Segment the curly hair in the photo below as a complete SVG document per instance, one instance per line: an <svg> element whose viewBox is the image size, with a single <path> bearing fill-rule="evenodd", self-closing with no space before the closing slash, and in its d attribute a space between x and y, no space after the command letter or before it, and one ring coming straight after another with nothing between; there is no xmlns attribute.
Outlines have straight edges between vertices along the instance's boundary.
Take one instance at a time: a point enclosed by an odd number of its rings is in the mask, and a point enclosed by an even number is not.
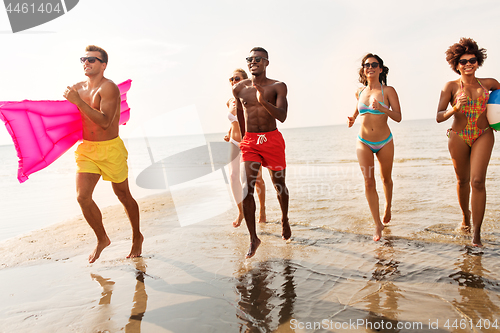
<svg viewBox="0 0 500 333"><path fill-rule="evenodd" d="M364 73L364 68L363 66L365 62L368 58L376 58L382 71L379 76L379 83L387 85L387 77L389 70L389 68L383 65L383 61L378 55L370 53L367 53L363 58L361 62L361 67L359 71L359 82L366 86L368 83L367 79Z"/></svg>
<svg viewBox="0 0 500 333"><path fill-rule="evenodd" d="M473 39L469 38L462 37L459 42L452 45L448 49L445 53L446 55L446 59L450 66L457 74L461 74L459 70L457 69L460 58L465 54L469 54L474 55L477 59L479 66L482 66L483 62L487 58L486 49L482 48L479 48L477 44Z"/></svg>

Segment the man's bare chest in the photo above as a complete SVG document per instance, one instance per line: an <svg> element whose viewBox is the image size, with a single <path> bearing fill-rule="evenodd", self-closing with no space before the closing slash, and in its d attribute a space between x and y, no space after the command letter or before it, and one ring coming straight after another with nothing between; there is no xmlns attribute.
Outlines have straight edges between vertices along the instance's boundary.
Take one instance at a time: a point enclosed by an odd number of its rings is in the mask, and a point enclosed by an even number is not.
<svg viewBox="0 0 500 333"><path fill-rule="evenodd" d="M257 96L257 90L252 87L248 87L250 88L246 88L241 92L240 96L240 100L244 106L250 106L254 105L259 104ZM277 97L276 91L270 87L266 88L264 88L264 92L263 96L265 100L270 102L274 104L276 100L276 95Z"/></svg>
<svg viewBox="0 0 500 333"><path fill-rule="evenodd" d="M93 91L83 90L79 92L79 94L83 101L93 108L100 110L100 104L101 98L98 92L99 91Z"/></svg>

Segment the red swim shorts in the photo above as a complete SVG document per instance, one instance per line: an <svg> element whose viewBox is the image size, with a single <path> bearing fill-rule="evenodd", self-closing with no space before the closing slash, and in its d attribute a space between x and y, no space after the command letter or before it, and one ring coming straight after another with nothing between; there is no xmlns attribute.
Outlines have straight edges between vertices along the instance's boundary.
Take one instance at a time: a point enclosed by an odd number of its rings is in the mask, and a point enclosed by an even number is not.
<svg viewBox="0 0 500 333"><path fill-rule="evenodd" d="M277 129L269 132L258 133L246 132L246 133L243 139L240 143L240 149L242 153L242 161L252 161L261 163L263 166L275 171L279 171L286 168L285 153L285 142L280 132Z"/></svg>

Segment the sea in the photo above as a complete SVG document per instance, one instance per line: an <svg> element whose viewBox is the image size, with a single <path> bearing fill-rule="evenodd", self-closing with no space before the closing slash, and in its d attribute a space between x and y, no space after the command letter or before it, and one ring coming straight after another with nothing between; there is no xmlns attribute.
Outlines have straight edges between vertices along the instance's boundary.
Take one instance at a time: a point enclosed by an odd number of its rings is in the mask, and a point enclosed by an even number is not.
<svg viewBox="0 0 500 333"><path fill-rule="evenodd" d="M372 228L372 220L364 194L364 184L356 156L355 147L359 124L350 129L345 125L286 129L281 130L286 141L287 183L290 193L290 217L292 222L306 226L361 233ZM395 147L393 174L394 190L391 234L403 237L431 239L456 238L454 230L461 220L456 191L456 179L448 150L446 133L449 123L438 124L432 118L391 123ZM223 141L222 132L203 136L161 137L124 139L129 150L130 184L133 197L142 198L166 191L172 191L181 225L193 224L235 208L227 182L228 171L224 161L215 162L217 153L223 155L229 145ZM25 234L80 215L81 211L76 201L74 147L45 169L31 175L29 180L21 184L17 180L17 156L13 145L0 146L0 241ZM500 229L497 222L500 211L500 145L495 145L487 173L487 204L483 227L483 237L486 244L500 244ZM119 204L108 182L100 181L93 196L100 207ZM177 188L191 187L193 195L200 195L197 209L189 199L175 196ZM377 175L377 188L379 193L381 212L384 206L382 183ZM275 198L269 176L265 173L268 197ZM165 177L150 171L159 164ZM164 174L178 166L186 173L171 172L174 176ZM167 163L175 159L184 161L176 166ZM375 171L380 172L377 161ZM187 216L194 211L196 216Z"/></svg>
<svg viewBox="0 0 500 333"><path fill-rule="evenodd" d="M395 145L393 176L394 187L392 219L379 242L371 240L374 226L364 192L364 185L355 150L359 124L350 129L345 125L287 129L282 130L286 143L287 166L286 174L290 197L289 217L293 233L291 242L282 242L280 235L280 211L269 176L265 171L267 223L256 226L262 243L254 258L244 260L249 234L243 226L236 230L230 225L237 212L227 181L229 144L223 141L224 133L178 137L141 137L125 139L129 154L131 192L140 200L160 193L172 198L164 217L156 221L167 226L162 235L143 229L149 240L143 257L135 261L117 259L120 242L94 264L85 266L83 256L52 256L41 243L43 258L27 266L0 269L3 291L0 295L0 331L45 332L67 331L90 332L303 332L500 332L500 147L494 147L486 179L487 203L482 230L483 248L472 248L470 236L456 229L462 219L456 192L456 178L447 147L446 131L451 122L438 124L431 118L390 123ZM23 185L16 182L17 160L14 146L1 146L0 151L0 236L6 244L31 244L40 233L10 243L6 241L39 229L62 223L81 215L75 196L75 165L72 149L47 168L34 174ZM100 207L119 204L108 182L100 181L93 196ZM385 204L377 161L375 167L381 213Z"/></svg>

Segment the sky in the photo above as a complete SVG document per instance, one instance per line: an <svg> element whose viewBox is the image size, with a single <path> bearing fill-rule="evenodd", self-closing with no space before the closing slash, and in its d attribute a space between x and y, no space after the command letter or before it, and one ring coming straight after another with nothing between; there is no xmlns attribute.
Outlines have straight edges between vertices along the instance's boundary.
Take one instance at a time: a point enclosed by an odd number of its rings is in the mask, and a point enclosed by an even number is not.
<svg viewBox="0 0 500 333"><path fill-rule="evenodd" d="M368 52L379 54L389 68L388 84L396 88L400 98L403 120L434 118L440 91L446 82L459 77L448 66L443 52L462 37L471 37L488 50L488 57L477 76L500 78L500 44L498 36L500 2L495 0L457 1L424 0L416 2L396 1L272 0L257 2L233 0L186 0L180 1L158 0L81 0L75 8L57 19L26 31L12 34L6 11L0 10L1 61L0 66L0 101L35 100L61 100L65 87L85 79L79 59L88 43L98 45L107 50L110 60L104 76L118 83L130 78L134 81L128 97L132 119L121 130L121 137L133 136L143 124L167 113L188 107L196 109L204 133L227 132L228 127L226 102L232 96L228 79L235 68L247 68L245 58L253 46L262 46L268 50L270 63L266 73L268 77L285 82L288 88L288 119L278 128L288 128L344 124L355 108L360 60ZM0 145L12 142L4 126L0 126ZM177 135L175 128L159 135ZM185 133L190 131L190 127L182 126L177 129Z"/></svg>

